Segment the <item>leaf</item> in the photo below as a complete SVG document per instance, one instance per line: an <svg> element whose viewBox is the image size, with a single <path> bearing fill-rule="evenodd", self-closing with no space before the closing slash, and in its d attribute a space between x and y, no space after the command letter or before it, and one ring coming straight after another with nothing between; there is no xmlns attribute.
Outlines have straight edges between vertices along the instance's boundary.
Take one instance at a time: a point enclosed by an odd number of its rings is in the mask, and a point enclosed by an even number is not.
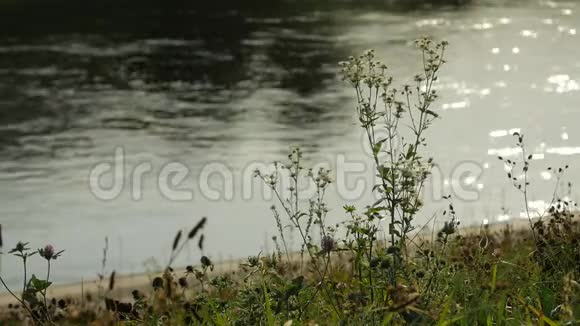
<svg viewBox="0 0 580 326"><path fill-rule="evenodd" d="M444 305L443 309L440 314L438 323L436 324L439 326L443 326L449 324L446 321L447 316L450 310L451 301L450 300Z"/></svg>
<svg viewBox="0 0 580 326"><path fill-rule="evenodd" d="M23 295L23 300L32 306L36 306L39 302L37 296L37 291L29 287L24 291Z"/></svg>
<svg viewBox="0 0 580 326"><path fill-rule="evenodd" d="M492 270L492 277L490 287L491 287L491 291L492 293L495 291L497 279L497 264L494 264Z"/></svg>
<svg viewBox="0 0 580 326"><path fill-rule="evenodd" d="M29 283L30 288L38 292L40 292L45 290L53 283L48 281L39 279L34 275L32 275L32 276Z"/></svg>
<svg viewBox="0 0 580 326"><path fill-rule="evenodd" d="M401 235L399 231L395 228L393 224L390 224L389 230L389 234L393 234L399 237L401 237Z"/></svg>
<svg viewBox="0 0 580 326"><path fill-rule="evenodd" d="M426 113L433 116L433 117L438 118L439 116L438 114L432 111L427 109L426 111L425 109L425 113Z"/></svg>
<svg viewBox="0 0 580 326"><path fill-rule="evenodd" d="M286 296L287 298L293 295L298 295L301 289L302 290L304 286L304 276L300 276L293 279L288 287L287 291L286 292Z"/></svg>
<svg viewBox="0 0 580 326"><path fill-rule="evenodd" d="M291 281L291 282L293 286L296 286L302 288L304 285L304 280L305 280L304 276L299 276L295 278Z"/></svg>
<svg viewBox="0 0 580 326"><path fill-rule="evenodd" d="M273 326L275 325L274 320L273 312L272 312L270 299L264 281L262 281L262 289L263 289L266 311L268 326Z"/></svg>
<svg viewBox="0 0 580 326"><path fill-rule="evenodd" d="M383 142L384 144L385 139L378 141L373 147L373 155L376 156L380 151L382 147Z"/></svg>
<svg viewBox="0 0 580 326"><path fill-rule="evenodd" d="M415 149L414 145L409 145L409 147L405 158L408 160L410 160L413 156L415 154L414 149Z"/></svg>
<svg viewBox="0 0 580 326"><path fill-rule="evenodd" d="M391 323L391 321L393 317L393 313L391 312L387 314L383 320L382 325L385 326L390 325Z"/></svg>
<svg viewBox="0 0 580 326"><path fill-rule="evenodd" d="M550 325L551 326L556 326L559 324L547 317L539 310L532 306L527 303L521 295L517 295L517 298L520 303L528 310L537 316L541 321L546 323Z"/></svg>
<svg viewBox="0 0 580 326"><path fill-rule="evenodd" d="M386 210L386 207L382 206L376 206L378 207L374 207L367 209L366 214L367 215L378 213L379 213L384 210Z"/></svg>
<svg viewBox="0 0 580 326"><path fill-rule="evenodd" d="M224 326L228 324L227 323L226 319L222 314L218 313L215 317L216 317L216 325L220 326Z"/></svg>

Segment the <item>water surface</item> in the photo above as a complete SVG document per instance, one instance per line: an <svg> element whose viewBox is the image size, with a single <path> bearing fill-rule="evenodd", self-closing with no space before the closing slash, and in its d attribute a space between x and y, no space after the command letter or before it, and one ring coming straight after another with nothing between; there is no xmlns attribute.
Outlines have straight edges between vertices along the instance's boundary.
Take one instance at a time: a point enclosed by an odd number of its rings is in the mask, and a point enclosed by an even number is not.
<svg viewBox="0 0 580 326"><path fill-rule="evenodd" d="M580 3L543 1L489 1L456 7L411 8L391 7L370 2L363 6L344 2L325 4L321 2L305 6L275 1L273 5L224 5L213 9L149 4L118 6L113 11L105 4L83 6L67 3L60 7L6 3L0 17L0 217L6 247L20 240L30 241L33 248L49 243L67 250L55 266L55 279L61 283L93 278L99 270L105 236L109 238L108 270L128 273L146 270L144 264L151 256L163 263L176 230L193 224L200 216L208 216L206 252L216 260L257 254L275 230L267 208L272 204L256 195L246 199L243 190L252 163L284 159L290 145L301 145L309 162L335 164L341 154L349 161L368 162L354 115L352 92L338 79L336 62L373 47L401 83L409 81L420 65L411 40L423 35L449 40L448 64L443 70L440 81L441 99L436 108L442 115L430 131L429 151L443 171L435 181L442 186L429 197L419 224L446 205L436 198L451 191L448 185L457 182L472 185L479 197L477 201L454 200L463 223L493 222L521 214L521 199L508 183L497 155L518 157L511 131L524 131L530 151L534 153L532 204L542 209L553 190L554 178L544 168L571 164L565 181L579 182L580 136L576 128L580 117ZM98 163L111 161L117 147L122 147L127 157L125 178L139 163L150 162L154 171L143 180L142 200L134 200L128 184L118 198L109 202L98 199L88 189L89 170ZM170 201L159 190L155 176L168 162L180 162L191 168L183 188L193 189L194 199L182 202ZM201 174L209 163L233 170L234 190L230 198L214 200L198 187ZM453 174L458 164L472 162L484 170L480 179ZM18 284L18 266L13 258L3 257L3 272L12 284ZM332 220L343 220L341 200L335 189L329 196ZM192 247L180 263L197 262L200 254ZM366 206L372 199L369 194L353 202ZM569 194L566 182L559 191L562 196ZM573 187L569 196L578 201Z"/></svg>

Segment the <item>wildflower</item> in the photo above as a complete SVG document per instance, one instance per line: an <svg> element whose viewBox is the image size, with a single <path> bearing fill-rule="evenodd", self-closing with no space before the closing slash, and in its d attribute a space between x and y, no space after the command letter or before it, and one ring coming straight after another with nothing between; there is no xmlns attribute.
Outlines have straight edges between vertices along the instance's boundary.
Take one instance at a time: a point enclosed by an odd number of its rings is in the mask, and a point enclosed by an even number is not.
<svg viewBox="0 0 580 326"><path fill-rule="evenodd" d="M16 245L15 248L11 249L9 253L14 253L18 252L21 253L29 249L29 248L25 247L29 244L28 243L24 243L19 241Z"/></svg>
<svg viewBox="0 0 580 326"><path fill-rule="evenodd" d="M39 255L47 260L53 260L59 257L64 250L57 252L55 250L54 246L49 244L44 247L45 248L38 249L38 251Z"/></svg>
<svg viewBox="0 0 580 326"><path fill-rule="evenodd" d="M160 289L164 287L163 284L164 283L162 278L161 277L157 277L153 279L152 283L152 287L156 290Z"/></svg>
<svg viewBox="0 0 580 326"><path fill-rule="evenodd" d="M249 257L248 258L248 266L250 267L254 267L258 266L259 262L259 257L255 256L251 256Z"/></svg>
<svg viewBox="0 0 580 326"><path fill-rule="evenodd" d="M444 224L443 228L438 232L438 236L441 237L445 236L449 236L455 233L457 228L458 222L457 222L453 219L450 221L445 221ZM450 209L451 213L455 213L452 205L450 205Z"/></svg>
<svg viewBox="0 0 580 326"><path fill-rule="evenodd" d="M212 263L210 259L206 256L202 256L200 260L201 263L204 268L210 267L211 270L213 270L214 265Z"/></svg>
<svg viewBox="0 0 580 326"><path fill-rule="evenodd" d="M335 249L336 244L335 243L334 239L329 235L326 235L322 237L321 242L321 247L322 251L328 253Z"/></svg>
<svg viewBox="0 0 580 326"><path fill-rule="evenodd" d="M65 309L67 305L67 302L63 299L59 299L57 303L59 308L61 309Z"/></svg>
<svg viewBox="0 0 580 326"><path fill-rule="evenodd" d="M141 292L135 289L135 290L132 291L132 296L135 301L138 301L143 299L144 297L142 293L141 295Z"/></svg>

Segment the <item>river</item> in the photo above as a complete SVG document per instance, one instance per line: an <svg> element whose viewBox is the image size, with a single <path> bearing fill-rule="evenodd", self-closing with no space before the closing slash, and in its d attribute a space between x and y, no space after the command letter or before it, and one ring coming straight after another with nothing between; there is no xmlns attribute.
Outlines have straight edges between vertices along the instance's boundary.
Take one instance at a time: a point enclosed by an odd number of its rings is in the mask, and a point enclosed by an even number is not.
<svg viewBox="0 0 580 326"><path fill-rule="evenodd" d="M8 1L0 5L0 223L3 229L4 253L20 239L36 249L49 242L66 251L53 266L55 282L72 282L94 278L100 269L105 236L109 243L107 270L125 273L140 272L166 262L175 231L192 226L201 216L208 216L204 253L217 260L254 255L273 246L269 238L276 230L269 208L273 201L264 199L251 176L254 166L285 158L290 145L302 147L307 164L327 163L335 168L343 162L367 164L362 175L372 175L360 128L355 124L353 92L338 77L337 62L371 47L388 65L397 82L406 84L419 69L420 58L411 41L423 35L449 41L448 63L442 70L438 86L441 97L434 107L441 116L428 132L428 151L438 164L418 226L447 205L440 196L452 193L458 216L466 224L503 221L521 214L522 198L510 184L498 156L519 157L511 132L524 132L529 152L534 153L530 207L541 210L551 198L557 177L546 169L570 164L557 193L578 201L574 185L580 181L580 12L580 2L488 0L459 6L388 6L379 1L247 2L246 6L216 2L214 9L175 3L163 6L148 2L83 4L61 1L56 4ZM123 183L119 193L90 191L89 171L113 160L116 152L124 153L123 174L101 180L104 184ZM372 202L367 181L365 191L355 195L331 188L329 195L331 220L344 220L343 202L357 203L361 207ZM177 190L157 182L167 164L186 166L189 172ZM20 283L20 266L15 257L2 256L2 272L12 286ZM193 244L178 264L197 263L200 254ZM152 168L136 186L131 175L139 165ZM38 263L31 267L41 275L45 274ZM356 172L347 183L353 189ZM463 192L453 193L458 184Z"/></svg>

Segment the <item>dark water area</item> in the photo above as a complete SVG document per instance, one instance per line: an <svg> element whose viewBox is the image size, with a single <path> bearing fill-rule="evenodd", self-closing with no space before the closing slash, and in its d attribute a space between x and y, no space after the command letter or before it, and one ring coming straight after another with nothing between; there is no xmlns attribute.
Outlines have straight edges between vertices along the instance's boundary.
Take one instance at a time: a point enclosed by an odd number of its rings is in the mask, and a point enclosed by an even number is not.
<svg viewBox="0 0 580 326"><path fill-rule="evenodd" d="M466 224L506 220L520 215L521 199L513 193L495 156L518 157L509 132L524 131L537 161L539 190L533 193L532 204L541 209L552 192L553 177L545 167L579 163L580 139L576 126L580 118L580 7L579 1L307 1L44 1L0 1L0 223L4 226L6 247L22 239L39 247L49 242L67 250L55 273L57 282L78 281L79 275L90 279L98 268L103 238L111 239L111 267L122 273L145 271L143 262L152 257L162 261L176 229L190 225L195 217L208 216L208 246L216 259L257 254L275 228L267 209L272 203L256 196L243 197L244 177L252 163L284 159L289 145L302 145L311 163L328 162L335 165L340 154L351 160L368 161L354 114L352 93L338 77L337 62L371 47L390 65L392 73L402 84L415 74L419 62L412 40L424 35L451 41L448 58L439 83L441 119L431 131L429 150L441 167L441 185L419 219L425 221L442 206L437 198L459 181L478 191L477 200L458 200L456 206ZM141 162L151 162L156 172L169 162L180 162L191 169L186 186L196 190L192 201L173 201L160 194L154 176L148 176L143 185L143 199L134 201L128 184L118 198L104 202L89 191L89 171L97 164L110 161L118 147L125 149L127 173ZM216 162L232 170L235 182L232 196L213 198L199 186L205 169ZM452 174L458 163L472 162L484 171L480 178ZM345 200L337 191L329 197L336 221L343 218L340 208ZM13 285L18 282L17 268L4 258L3 267ZM569 172L569 182L580 183L578 166ZM348 200L361 205L369 204L369 196ZM193 248L182 264L198 256ZM569 195L576 201L577 192L571 189Z"/></svg>
<svg viewBox="0 0 580 326"><path fill-rule="evenodd" d="M310 8L289 10L288 3L277 8L256 3L238 7L228 3L217 3L214 9L175 1L158 5L146 2L128 1L117 3L81 4L63 1L61 5L42 5L32 2L30 6L18 5L2 11L0 27L1 46L0 67L3 73L1 94L4 102L0 118L1 125L20 124L46 116L46 121L33 127L3 130L2 148L18 146L18 137L34 134L58 133L68 129L101 127L143 129L152 127L150 123L134 117L103 118L88 125L80 123L76 117L90 115L86 108L70 105L54 107L62 89L72 92L119 90L124 91L145 87L148 92L172 92L178 100L188 103L205 103L212 105L243 97L259 88L270 87L290 89L302 95L320 90L316 87L322 81L334 78L334 72L324 68L345 56L327 36L332 33L338 23L333 17L320 12L320 17L292 17L292 11L309 13ZM200 113L187 109L172 113L157 108L146 112L162 120L173 118L194 116ZM225 118L228 112L207 109L201 113ZM45 90L46 94L26 94L33 88ZM281 12L289 16L285 19L275 17ZM299 35L317 35L309 40ZM13 155L33 155L34 153L11 153ZM288 33L277 33L283 29Z"/></svg>
<svg viewBox="0 0 580 326"><path fill-rule="evenodd" d="M210 108L199 110L188 108L172 111L162 108L143 108L142 114L151 116L156 121L146 121L141 117L115 114L88 120L94 113L90 105L71 103L69 99L88 92L91 96L112 91L129 92L139 89L149 92L170 93L175 100L198 105L202 103L212 107L221 103L228 103L245 97L259 89L270 88L289 90L299 96L322 93L327 84L336 82L335 63L351 54L336 40L354 11L382 10L398 12L413 11L434 6L423 2L382 3L374 1L352 2L314 1L310 2L280 1L201 1L125 1L82 3L72 1L27 1L7 2L0 5L0 71L2 78L0 89L3 103L0 115L0 153L17 159L47 155L57 156L62 147L91 147L91 138L78 138L68 144L66 138L55 144L53 150L22 144L24 136L57 134L69 130L99 128L117 128L130 130L164 128L165 121L202 115L222 120L233 119L239 112ZM291 125L317 121L321 108L306 104L298 108L305 112L292 113L284 111L280 119ZM453 0L446 10L461 10ZM165 137L181 137L172 133Z"/></svg>

